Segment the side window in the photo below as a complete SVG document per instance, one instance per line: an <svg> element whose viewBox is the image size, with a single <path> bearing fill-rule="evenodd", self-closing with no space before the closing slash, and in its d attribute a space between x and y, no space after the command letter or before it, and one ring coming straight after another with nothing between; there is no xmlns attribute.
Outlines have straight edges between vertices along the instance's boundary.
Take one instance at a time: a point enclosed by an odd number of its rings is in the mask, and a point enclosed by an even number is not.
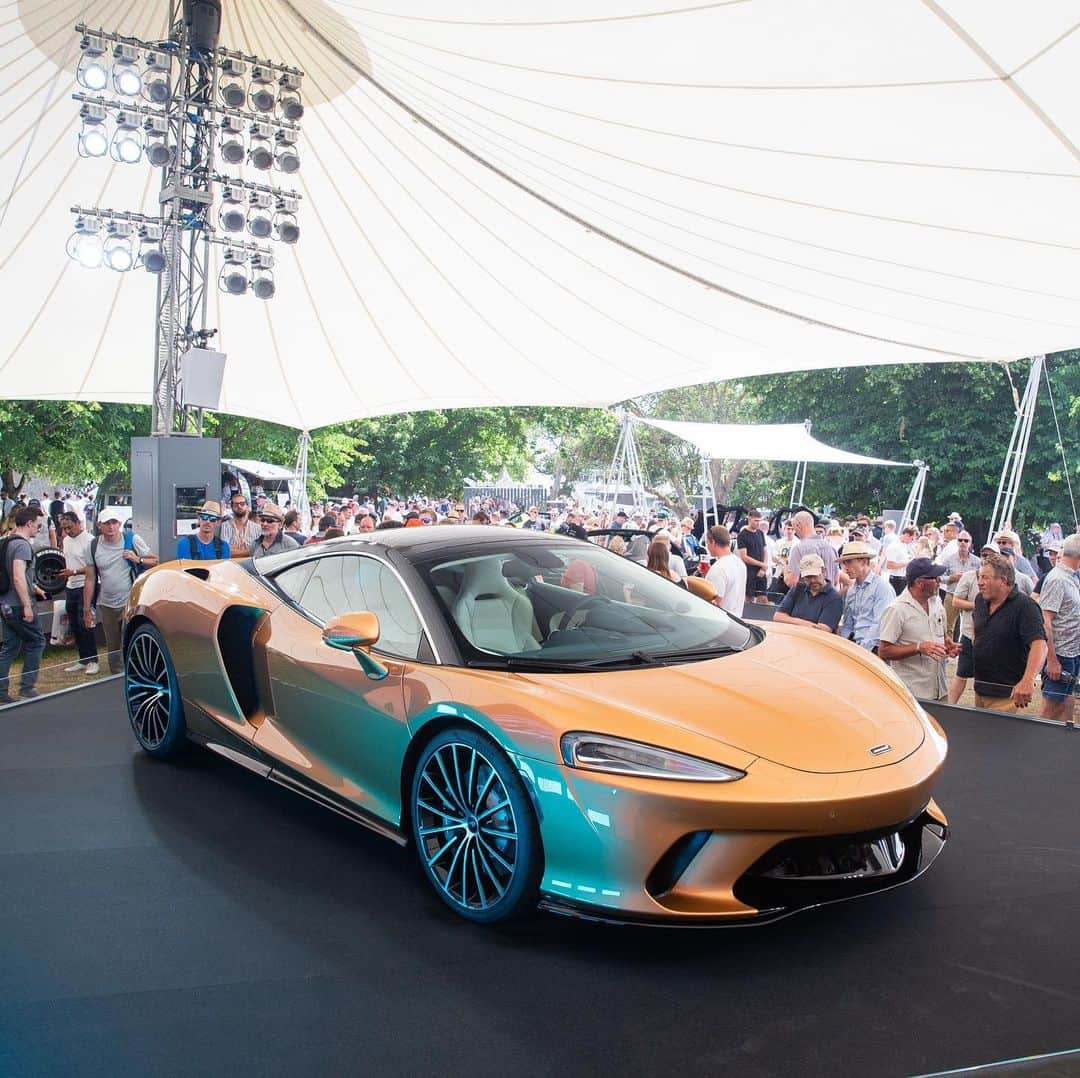
<svg viewBox="0 0 1080 1078"><path fill-rule="evenodd" d="M326 557L318 560L298 602L306 611L324 623L341 614L360 611L373 611L379 619L381 635L375 649L402 658L417 659L422 630L406 591L394 573L380 562L370 557L344 555L340 557Z"/></svg>
<svg viewBox="0 0 1080 1078"><path fill-rule="evenodd" d="M273 579L276 586L282 590L293 602L298 602L313 571L315 563L310 562L294 567L277 574Z"/></svg>

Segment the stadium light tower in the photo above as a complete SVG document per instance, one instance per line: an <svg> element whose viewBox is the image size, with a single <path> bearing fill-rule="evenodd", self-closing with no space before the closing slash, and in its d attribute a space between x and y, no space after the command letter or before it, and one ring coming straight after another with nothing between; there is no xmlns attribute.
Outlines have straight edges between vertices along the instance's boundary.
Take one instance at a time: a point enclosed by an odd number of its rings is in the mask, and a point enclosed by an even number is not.
<svg viewBox="0 0 1080 1078"><path fill-rule="evenodd" d="M295 214L300 195L271 183L248 180L235 172L248 163L256 170L293 174L301 167L298 120L303 116L300 69L219 46L222 0L168 0L170 38L151 42L79 23L82 58L76 75L83 91L73 95L80 104L79 154L127 164L145 163L162 170L157 215L92 207L71 207L77 221L67 252L80 266L125 272L138 266L157 276L151 433L158 436L192 432L193 420L201 433L203 407L216 407L216 396L196 393L196 381L220 384L226 357L208 347L217 330L207 324L209 290L212 286L211 245L223 246L225 267L217 282L222 292L268 300L276 293L272 271L275 259L270 247L235 235L245 227L253 238L294 244L300 236ZM214 210L220 187L225 195L220 213ZM247 265L252 266L252 288L247 288ZM220 169L216 156L219 139L222 147Z"/></svg>

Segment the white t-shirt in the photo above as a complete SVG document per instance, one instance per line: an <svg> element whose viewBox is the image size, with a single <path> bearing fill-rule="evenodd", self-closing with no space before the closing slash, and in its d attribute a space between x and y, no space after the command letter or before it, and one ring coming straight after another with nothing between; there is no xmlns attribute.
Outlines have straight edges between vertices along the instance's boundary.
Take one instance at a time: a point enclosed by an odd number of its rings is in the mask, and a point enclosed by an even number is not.
<svg viewBox="0 0 1080 1078"><path fill-rule="evenodd" d="M885 566L883 572L890 577L904 577L906 573L905 565L912 559L911 548L901 538L896 538L886 547L884 555L884 562L897 562L902 563L901 568L896 569Z"/></svg>
<svg viewBox="0 0 1080 1078"><path fill-rule="evenodd" d="M709 570L706 578L717 590L720 606L726 611L741 617L743 612L747 581L746 567L736 555L729 554L717 558Z"/></svg>
<svg viewBox="0 0 1080 1078"><path fill-rule="evenodd" d="M93 538L85 529L76 536L64 536L63 541L63 550L66 568L77 571L66 582L66 590L75 590L83 587L85 582L85 576L83 572L90 559L90 546Z"/></svg>

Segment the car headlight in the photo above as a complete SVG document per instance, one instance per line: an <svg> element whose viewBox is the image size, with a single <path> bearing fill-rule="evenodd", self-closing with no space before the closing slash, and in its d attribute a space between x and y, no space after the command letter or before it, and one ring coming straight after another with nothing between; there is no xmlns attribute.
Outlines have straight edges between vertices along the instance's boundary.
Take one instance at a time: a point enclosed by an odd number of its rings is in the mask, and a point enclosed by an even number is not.
<svg viewBox="0 0 1080 1078"><path fill-rule="evenodd" d="M636 776L706 782L731 782L745 777L746 772L672 750L607 735L579 732L563 734L560 745L564 762L569 766L587 770Z"/></svg>

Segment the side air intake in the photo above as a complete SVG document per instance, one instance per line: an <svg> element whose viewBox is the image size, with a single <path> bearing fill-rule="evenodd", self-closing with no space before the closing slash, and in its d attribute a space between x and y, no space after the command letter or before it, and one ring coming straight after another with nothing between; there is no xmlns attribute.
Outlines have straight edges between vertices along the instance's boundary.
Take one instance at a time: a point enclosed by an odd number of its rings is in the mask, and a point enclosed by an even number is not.
<svg viewBox="0 0 1080 1078"><path fill-rule="evenodd" d="M259 704L253 657L253 639L264 612L261 608L234 606L227 609L220 620L217 632L217 640L226 675L243 717L250 719L259 711Z"/></svg>

